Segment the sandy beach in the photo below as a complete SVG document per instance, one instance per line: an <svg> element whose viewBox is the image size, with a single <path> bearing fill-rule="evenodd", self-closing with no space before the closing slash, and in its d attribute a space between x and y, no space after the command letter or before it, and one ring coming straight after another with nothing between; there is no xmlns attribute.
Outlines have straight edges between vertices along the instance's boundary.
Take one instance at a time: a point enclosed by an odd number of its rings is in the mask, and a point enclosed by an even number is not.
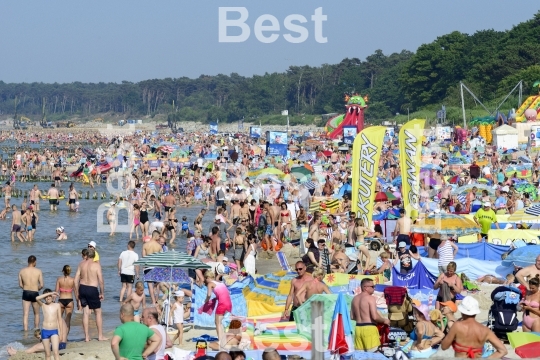
<svg viewBox="0 0 540 360"><path fill-rule="evenodd" d="M101 342L94 340L87 343L82 341L74 342L68 342L66 350L60 352L63 358L71 360L87 360L92 359L115 360L110 348L110 341ZM497 285L482 284L479 291L471 295L479 301L482 312L477 318L478 322L487 323L488 311L492 303L490 297L492 291ZM216 336L215 329L201 328L196 327L184 333L184 342L182 346L175 345L179 348L192 351L194 350L194 343L186 340L206 334ZM279 264L275 258L269 260L263 253L257 261L257 269L260 274L264 274L280 270ZM298 249L286 245L284 251L287 255L288 260L290 265L299 260ZM14 360L30 360L43 359L43 353L33 354L27 354L20 352L10 358ZM445 351L440 350L432 359L450 359L453 355L453 349ZM506 358L519 359L520 357L516 355L510 345L506 344L509 352ZM370 251L372 262L377 258L378 253L374 251ZM105 334L110 339L113 335L113 330ZM459 319L459 312L457 316Z"/></svg>

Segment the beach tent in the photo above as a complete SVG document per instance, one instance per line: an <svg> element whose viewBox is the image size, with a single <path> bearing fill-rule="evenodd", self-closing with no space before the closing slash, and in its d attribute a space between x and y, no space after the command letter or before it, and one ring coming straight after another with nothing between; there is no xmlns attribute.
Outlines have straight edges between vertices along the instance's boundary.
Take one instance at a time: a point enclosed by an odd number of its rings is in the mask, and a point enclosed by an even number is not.
<svg viewBox="0 0 540 360"><path fill-rule="evenodd" d="M493 138L493 144L498 150L507 149L518 149L519 144L518 143L518 130L511 126L507 125L503 125L492 130Z"/></svg>

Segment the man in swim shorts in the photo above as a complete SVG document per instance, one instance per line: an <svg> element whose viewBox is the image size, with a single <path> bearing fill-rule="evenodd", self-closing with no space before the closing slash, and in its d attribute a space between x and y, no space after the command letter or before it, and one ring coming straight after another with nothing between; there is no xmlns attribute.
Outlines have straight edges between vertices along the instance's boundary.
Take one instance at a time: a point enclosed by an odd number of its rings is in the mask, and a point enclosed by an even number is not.
<svg viewBox="0 0 540 360"><path fill-rule="evenodd" d="M401 208L399 211L400 217L397 221L396 227L394 231L394 242L396 245L403 241L408 247L410 244L410 232L412 221L410 217L406 215L405 209Z"/></svg>
<svg viewBox="0 0 540 360"><path fill-rule="evenodd" d="M59 203L58 199L59 197L59 193L55 186L55 184L51 184L51 188L49 189L47 194L48 196L50 206L50 210L52 211L56 211L57 210L57 206Z"/></svg>
<svg viewBox="0 0 540 360"><path fill-rule="evenodd" d="M24 331L28 331L28 318L30 305L32 305L34 316L34 328L39 328L39 306L36 302L36 298L39 294L39 291L44 287L42 271L36 268L37 259L34 255L28 256L28 266L19 271L19 285L23 290L22 298L23 312L23 327Z"/></svg>
<svg viewBox="0 0 540 360"><path fill-rule="evenodd" d="M381 317L377 311L376 304L376 299L373 295L375 286L372 279L366 278L361 281L361 286L362 292L354 297L351 304L351 318L356 321L356 328L354 342L355 349L361 351L372 352L376 351L381 344L378 329L376 323L390 325L390 320L386 318Z"/></svg>
<svg viewBox="0 0 540 360"><path fill-rule="evenodd" d="M21 243L22 242L26 241L25 237L23 236L21 232L22 228L21 227L22 215L20 211L18 210L16 205L12 205L12 220L11 237L11 241L14 242L15 238L15 234Z"/></svg>
<svg viewBox="0 0 540 360"><path fill-rule="evenodd" d="M91 341L88 329L89 318L91 310L94 310L95 315L99 341L109 340L103 336L101 303L104 299L104 284L100 262L94 262L95 254L95 249L90 247L88 250L88 258L80 263L75 278L75 286L78 287L78 309L83 308L83 327L86 341Z"/></svg>

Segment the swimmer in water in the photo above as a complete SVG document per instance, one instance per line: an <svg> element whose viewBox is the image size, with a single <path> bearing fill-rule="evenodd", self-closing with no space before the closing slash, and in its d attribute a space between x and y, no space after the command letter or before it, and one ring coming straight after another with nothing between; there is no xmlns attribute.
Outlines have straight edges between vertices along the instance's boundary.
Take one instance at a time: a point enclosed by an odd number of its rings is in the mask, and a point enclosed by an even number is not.
<svg viewBox="0 0 540 360"><path fill-rule="evenodd" d="M0 220L2 220L6 219L7 214L10 210L9 206L8 208L3 209L0 213Z"/></svg>
<svg viewBox="0 0 540 360"><path fill-rule="evenodd" d="M65 229L62 227L60 227L56 229L57 239L55 240L67 240L67 234L65 233Z"/></svg>

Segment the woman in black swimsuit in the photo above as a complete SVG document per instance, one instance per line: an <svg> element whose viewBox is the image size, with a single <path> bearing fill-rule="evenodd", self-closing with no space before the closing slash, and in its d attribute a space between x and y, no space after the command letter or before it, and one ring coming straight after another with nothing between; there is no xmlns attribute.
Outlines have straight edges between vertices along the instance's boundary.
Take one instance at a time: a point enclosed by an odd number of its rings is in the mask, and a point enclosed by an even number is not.
<svg viewBox="0 0 540 360"><path fill-rule="evenodd" d="M148 236L149 222L148 211L150 208L145 200L141 201L141 206L139 210L140 214L140 225L142 233L142 237Z"/></svg>
<svg viewBox="0 0 540 360"><path fill-rule="evenodd" d="M56 293L60 294L58 302L60 304L62 315L65 311L65 322L67 327L67 331L69 334L70 326L70 322L74 307L73 298L73 292L75 285L74 278L70 277L71 269L69 265L64 265L62 271L64 276L58 277L56 284Z"/></svg>

